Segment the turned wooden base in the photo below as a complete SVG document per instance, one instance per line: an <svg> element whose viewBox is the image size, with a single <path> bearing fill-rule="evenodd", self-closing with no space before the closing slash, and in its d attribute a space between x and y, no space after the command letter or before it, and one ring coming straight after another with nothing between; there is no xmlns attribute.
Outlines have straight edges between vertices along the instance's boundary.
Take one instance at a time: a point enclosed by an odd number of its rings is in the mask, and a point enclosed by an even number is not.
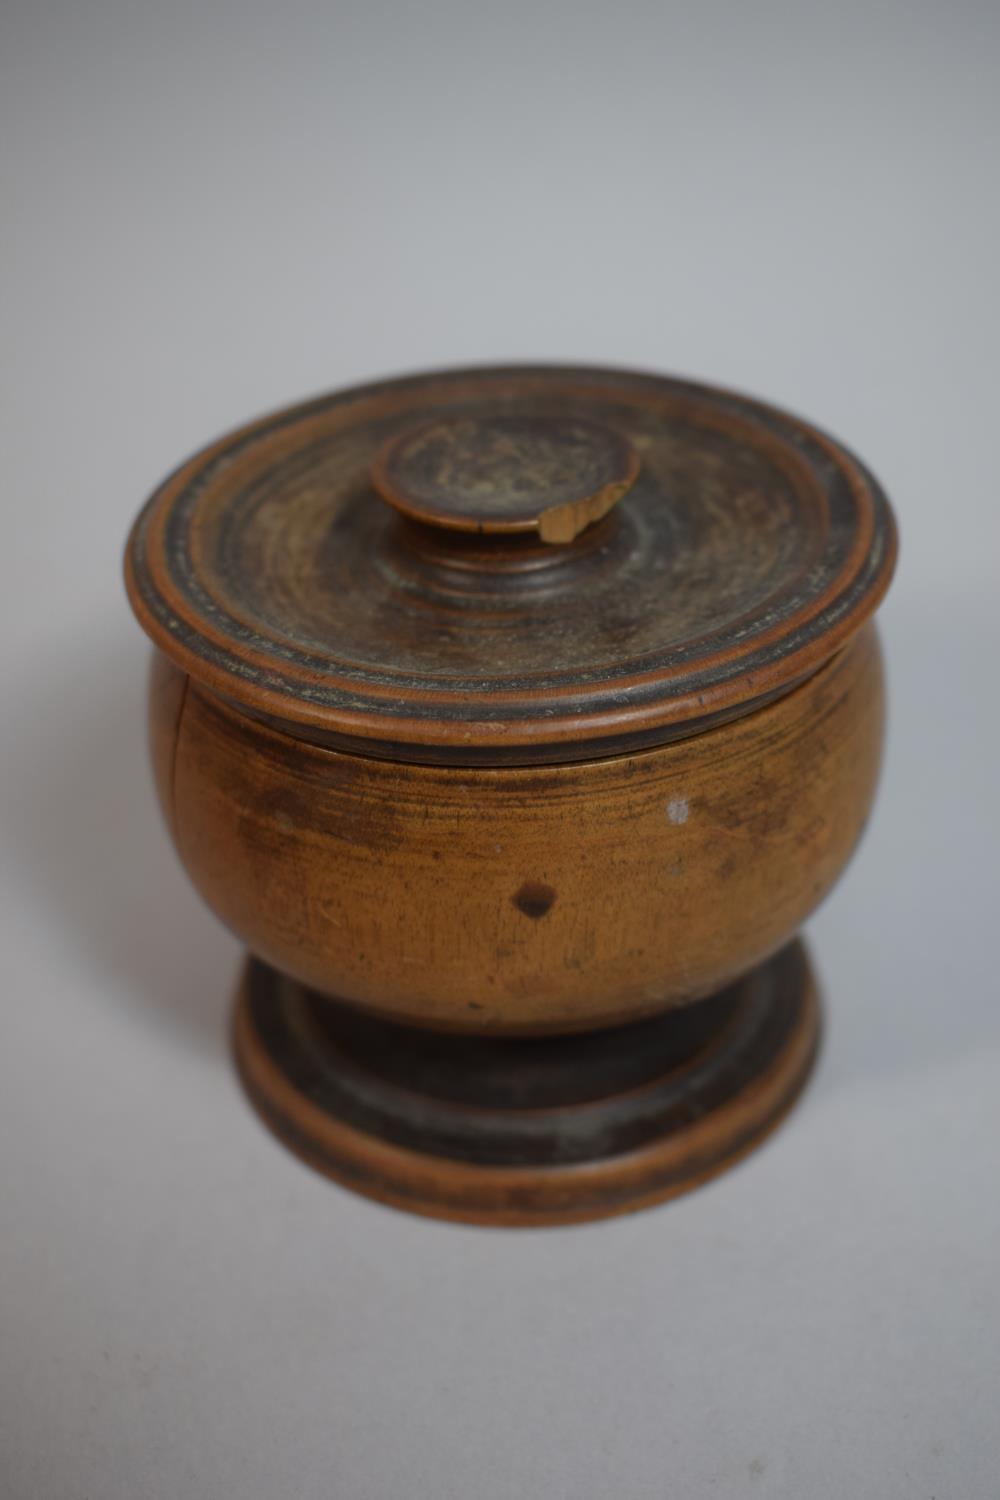
<svg viewBox="0 0 1000 1500"><path fill-rule="evenodd" d="M634 1210L686 1191L726 1168L759 1143L793 1103L812 1068L819 1034L819 1002L804 947L798 940L735 984L700 1003L618 1029L537 1040L474 1038L429 1033L381 1021L322 997L254 959L248 961L237 1003L234 1044L240 1073L258 1110L277 1135L310 1164L357 1192L414 1212L482 1224L547 1225L589 1220Z"/></svg>

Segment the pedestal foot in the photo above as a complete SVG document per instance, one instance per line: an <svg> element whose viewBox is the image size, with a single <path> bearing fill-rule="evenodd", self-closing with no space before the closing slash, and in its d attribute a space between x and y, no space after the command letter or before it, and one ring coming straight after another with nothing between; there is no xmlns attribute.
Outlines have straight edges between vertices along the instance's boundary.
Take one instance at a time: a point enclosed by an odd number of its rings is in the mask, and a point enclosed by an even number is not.
<svg viewBox="0 0 1000 1500"><path fill-rule="evenodd" d="M383 1022L316 994L254 959L248 961L237 1005L234 1047L241 1076L256 1107L277 1135L310 1164L357 1192L414 1212L481 1224L546 1225L584 1221L638 1209L686 1191L722 1170L757 1145L793 1103L812 1068L819 1032L819 1004L805 949L798 940L735 984L696 1004L615 1030L534 1040L447 1036Z"/></svg>

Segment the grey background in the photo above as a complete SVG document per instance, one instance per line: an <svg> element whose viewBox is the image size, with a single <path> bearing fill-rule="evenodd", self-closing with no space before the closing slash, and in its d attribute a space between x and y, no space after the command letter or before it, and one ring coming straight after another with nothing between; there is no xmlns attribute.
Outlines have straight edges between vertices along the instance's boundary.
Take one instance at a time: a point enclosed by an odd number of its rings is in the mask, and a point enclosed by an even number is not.
<svg viewBox="0 0 1000 1500"><path fill-rule="evenodd" d="M1000 1492L1000 1266L997 701L997 290L1000 11L992 4L508 4L8 3L0 21L2 203L2 964L0 1020L0 1493L15 1500L73 1497L548 1497L996 1497ZM143 745L144 644L123 603L118 560L128 522L155 480L192 448L253 413L341 383L451 362L536 358L637 363L741 386L821 421L865 456L898 502L903 565L884 615L893 715L881 800L862 853L809 930L828 996L827 1042L816 1080L792 1121L747 1163L693 1196L635 1218L562 1232L484 1232L411 1219L335 1190L277 1148L243 1103L227 1060L226 1023L239 952L189 891L156 820Z"/></svg>

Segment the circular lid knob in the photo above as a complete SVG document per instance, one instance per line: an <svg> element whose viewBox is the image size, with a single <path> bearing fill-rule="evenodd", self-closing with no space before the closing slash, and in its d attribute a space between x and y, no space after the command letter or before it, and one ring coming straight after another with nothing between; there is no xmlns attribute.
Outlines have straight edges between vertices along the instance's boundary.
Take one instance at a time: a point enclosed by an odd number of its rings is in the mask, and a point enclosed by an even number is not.
<svg viewBox="0 0 1000 1500"><path fill-rule="evenodd" d="M544 543L567 543L607 513L632 485L640 467L637 453L623 436L591 420L500 415L454 416L408 430L390 440L377 455L372 472L373 483L383 499L413 520L451 530L489 534L536 533Z"/></svg>

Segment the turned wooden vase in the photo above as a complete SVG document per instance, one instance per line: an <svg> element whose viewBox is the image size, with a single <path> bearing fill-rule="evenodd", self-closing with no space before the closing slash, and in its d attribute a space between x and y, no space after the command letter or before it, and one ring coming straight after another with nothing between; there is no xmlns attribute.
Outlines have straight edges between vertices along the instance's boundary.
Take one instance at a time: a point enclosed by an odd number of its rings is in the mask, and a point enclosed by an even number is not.
<svg viewBox="0 0 1000 1500"><path fill-rule="evenodd" d="M153 495L134 525L125 560L130 602L155 646L150 693L151 748L159 801L182 862L205 901L250 949L234 1016L236 1061L251 1098L280 1138L321 1171L372 1197L421 1212L484 1223L559 1223L613 1214L672 1196L722 1169L758 1142L795 1100L816 1054L818 998L798 928L843 871L870 811L879 769L884 715L882 664L872 616L891 579L896 541L890 507L872 475L838 443L794 417L726 391L624 370L528 367L437 373L346 390L256 421L196 455Z"/></svg>

